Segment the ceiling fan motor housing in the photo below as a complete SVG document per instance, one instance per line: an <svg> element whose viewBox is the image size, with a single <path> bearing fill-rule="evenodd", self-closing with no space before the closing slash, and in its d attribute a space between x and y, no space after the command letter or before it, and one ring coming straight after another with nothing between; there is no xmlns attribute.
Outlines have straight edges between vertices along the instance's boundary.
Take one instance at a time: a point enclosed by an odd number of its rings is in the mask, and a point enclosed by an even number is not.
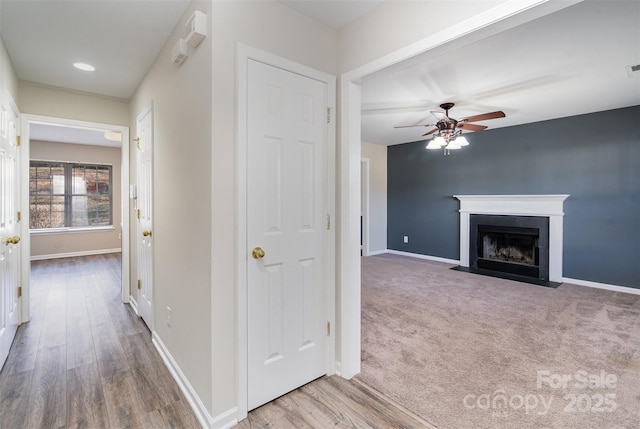
<svg viewBox="0 0 640 429"><path fill-rule="evenodd" d="M441 120L436 123L436 127L437 127L439 131L439 135L443 136L447 140L456 134L456 129L458 121L447 116L446 118Z"/></svg>

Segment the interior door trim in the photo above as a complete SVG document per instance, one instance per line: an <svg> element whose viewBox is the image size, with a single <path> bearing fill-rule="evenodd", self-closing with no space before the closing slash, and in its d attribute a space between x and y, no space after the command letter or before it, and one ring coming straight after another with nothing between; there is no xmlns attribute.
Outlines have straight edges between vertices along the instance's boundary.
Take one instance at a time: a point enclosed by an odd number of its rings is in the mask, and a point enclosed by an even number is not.
<svg viewBox="0 0 640 429"><path fill-rule="evenodd" d="M328 131L327 176L327 209L331 218L335 220L336 132L335 121L336 91L336 77L263 51L238 43L236 59L237 103L236 156L237 162L237 233L236 237L237 249L236 263L237 283L237 343L237 421L246 418L248 411L248 376L247 371L248 357L247 264L249 255L246 248L247 238L247 198L248 194L247 177L247 163L248 147L247 143L248 75L247 65L249 60L253 60L301 75L327 84L327 101L332 113ZM335 276L336 240L335 227L331 227L327 245L327 313L331 326L335 326ZM329 374L335 373L336 365L335 329L332 330L328 343L327 370Z"/></svg>
<svg viewBox="0 0 640 429"><path fill-rule="evenodd" d="M130 271L129 256L130 252L129 207L129 177L130 173L129 158L129 127L125 126L68 119L30 114L22 114L20 123L21 129L21 140L22 144L21 163L22 175L20 179L21 185L21 212L28 214L24 217L28 220L29 206L29 161L30 157L29 124L34 123L45 123L69 127L86 128L105 130L118 131L122 133L121 159L121 208L122 212L121 221L121 290L123 303L129 303ZM30 292L29 276L30 264L30 241L28 225L29 221L22 221L23 248L22 259L22 278L23 290L21 314L21 323L30 320L29 296Z"/></svg>

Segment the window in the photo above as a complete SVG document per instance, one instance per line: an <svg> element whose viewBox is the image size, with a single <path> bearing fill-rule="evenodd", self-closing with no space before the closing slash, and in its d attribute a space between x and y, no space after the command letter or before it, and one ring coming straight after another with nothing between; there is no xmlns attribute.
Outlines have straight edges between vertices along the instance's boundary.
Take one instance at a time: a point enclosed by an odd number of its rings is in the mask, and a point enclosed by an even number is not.
<svg viewBox="0 0 640 429"><path fill-rule="evenodd" d="M88 227L112 226L112 167L108 165L100 165L60 162L30 161L30 229L37 229Z"/></svg>

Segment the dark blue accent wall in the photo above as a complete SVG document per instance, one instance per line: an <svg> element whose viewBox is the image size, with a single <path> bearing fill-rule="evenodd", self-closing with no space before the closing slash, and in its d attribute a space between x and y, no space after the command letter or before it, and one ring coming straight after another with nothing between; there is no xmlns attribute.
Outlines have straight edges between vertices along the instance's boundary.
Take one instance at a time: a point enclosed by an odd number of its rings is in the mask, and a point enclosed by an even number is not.
<svg viewBox="0 0 640 429"><path fill-rule="evenodd" d="M640 288L640 106L626 108L468 134L470 145L445 157L440 150L427 150L423 141L388 147L388 248L396 250L459 260L459 201L452 196L458 194L570 194L564 205L564 276L582 280ZM403 244L403 235L409 236L409 243Z"/></svg>

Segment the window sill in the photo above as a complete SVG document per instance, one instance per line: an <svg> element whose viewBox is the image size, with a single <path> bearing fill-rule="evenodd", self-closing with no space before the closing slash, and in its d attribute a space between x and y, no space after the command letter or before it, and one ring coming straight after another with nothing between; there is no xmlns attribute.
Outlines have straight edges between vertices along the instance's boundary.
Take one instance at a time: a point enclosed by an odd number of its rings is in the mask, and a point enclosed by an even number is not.
<svg viewBox="0 0 640 429"><path fill-rule="evenodd" d="M79 233L106 232L115 230L115 228L112 224L111 226L91 227L80 227L58 228L36 229L29 229L30 235L54 235L58 234Z"/></svg>

